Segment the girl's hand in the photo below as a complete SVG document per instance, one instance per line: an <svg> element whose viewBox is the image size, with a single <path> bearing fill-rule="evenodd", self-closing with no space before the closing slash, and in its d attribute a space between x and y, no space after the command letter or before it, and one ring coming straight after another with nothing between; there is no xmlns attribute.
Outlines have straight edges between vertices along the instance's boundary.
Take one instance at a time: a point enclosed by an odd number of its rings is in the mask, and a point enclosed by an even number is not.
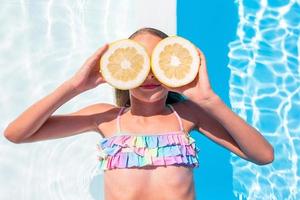
<svg viewBox="0 0 300 200"><path fill-rule="evenodd" d="M105 44L105 45L98 49L93 55L88 58L82 66L77 72L69 81L76 91L81 92L91 89L102 83L106 82L99 71L100 69L100 59L101 57L108 48L108 44Z"/></svg>
<svg viewBox="0 0 300 200"><path fill-rule="evenodd" d="M182 94L192 100L196 100L199 104L205 103L209 100L217 96L215 92L212 89L209 81L206 64L206 60L204 55L202 51L198 48L197 49L199 54L200 60L200 64L198 73L195 79L190 83L186 85L179 87L173 88L163 85L166 88L170 91L176 92Z"/></svg>

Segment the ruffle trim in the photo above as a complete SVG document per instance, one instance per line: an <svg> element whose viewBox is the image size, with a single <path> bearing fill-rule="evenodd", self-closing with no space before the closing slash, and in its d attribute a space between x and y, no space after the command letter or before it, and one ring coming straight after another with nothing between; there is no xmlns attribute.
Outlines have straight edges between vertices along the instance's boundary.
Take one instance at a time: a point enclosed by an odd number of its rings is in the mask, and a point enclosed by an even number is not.
<svg viewBox="0 0 300 200"><path fill-rule="evenodd" d="M107 170L119 168L119 169L126 168L136 167L153 166L158 166L177 165L181 165L193 167L197 167L199 166L198 157L196 156L185 156L177 155L179 156L161 157L145 157L139 156L136 154L129 153L123 154L121 153L115 156L110 156L105 159L101 160L99 160L98 168L102 169L103 170Z"/></svg>
<svg viewBox="0 0 300 200"><path fill-rule="evenodd" d="M175 144L178 145L188 145L194 143L195 141L193 138L185 134L181 133L177 134L173 134L155 135L115 135L111 137L105 138L100 139L99 144L102 148L111 147L115 145L125 147L145 147L152 148Z"/></svg>
<svg viewBox="0 0 300 200"><path fill-rule="evenodd" d="M176 164L185 165L196 167L199 166L198 160L198 153L200 150L195 144L195 140L190 136L180 133L182 134L151 135L144 136L142 135L118 135L107 138L102 138L97 146L99 164L99 168L106 170L107 169L120 168L139 167L151 165L157 165L155 166Z"/></svg>

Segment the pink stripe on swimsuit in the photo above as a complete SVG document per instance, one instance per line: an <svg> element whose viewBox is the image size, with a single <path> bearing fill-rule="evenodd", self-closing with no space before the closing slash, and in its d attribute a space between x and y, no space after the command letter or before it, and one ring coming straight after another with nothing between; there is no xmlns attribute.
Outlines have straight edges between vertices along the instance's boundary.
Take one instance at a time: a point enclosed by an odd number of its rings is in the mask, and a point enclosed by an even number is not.
<svg viewBox="0 0 300 200"><path fill-rule="evenodd" d="M117 134L110 137L100 139L99 143L97 144L98 156L97 155L99 161L98 168L105 170L108 170L118 168L129 168L134 167L155 166L182 165L193 167L199 167L199 161L198 154L200 150L196 145L194 139L187 133L184 130L181 119L171 104L167 104L175 114L177 116L181 129L180 131L164 132L166 133L160 134L144 135L120 134L120 116L126 108L122 107L117 117L117 127L118 131Z"/></svg>

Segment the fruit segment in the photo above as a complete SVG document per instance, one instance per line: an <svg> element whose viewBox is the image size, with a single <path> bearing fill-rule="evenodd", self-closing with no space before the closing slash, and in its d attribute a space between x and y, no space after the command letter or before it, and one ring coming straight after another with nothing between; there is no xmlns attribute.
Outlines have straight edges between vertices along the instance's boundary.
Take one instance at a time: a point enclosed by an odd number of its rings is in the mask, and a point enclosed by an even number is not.
<svg viewBox="0 0 300 200"><path fill-rule="evenodd" d="M123 39L110 44L108 49L105 53L101 58L100 63L100 71L104 79L112 86L118 89L122 90L126 90L131 89L137 87L143 83L147 76L150 70L150 60L145 48L140 44L132 40L128 39Z"/></svg>
<svg viewBox="0 0 300 200"><path fill-rule="evenodd" d="M200 58L197 51L196 47L189 41L181 37L177 36L171 36L162 40L157 44L152 53L151 62L151 68L154 74L159 81L166 85L170 87L179 87L187 84L193 81L197 75L200 63Z"/></svg>
<svg viewBox="0 0 300 200"><path fill-rule="evenodd" d="M122 90L128 90L140 86L145 80L151 69L156 78L162 83L170 87L179 87L187 84L193 81L197 75L200 64L200 59L196 47L189 41L181 37L175 36L170 36L160 41L156 46L153 51L150 59L145 48L139 43L129 39L119 40L110 44L108 49L101 58L100 63L100 72L107 83L116 88Z"/></svg>

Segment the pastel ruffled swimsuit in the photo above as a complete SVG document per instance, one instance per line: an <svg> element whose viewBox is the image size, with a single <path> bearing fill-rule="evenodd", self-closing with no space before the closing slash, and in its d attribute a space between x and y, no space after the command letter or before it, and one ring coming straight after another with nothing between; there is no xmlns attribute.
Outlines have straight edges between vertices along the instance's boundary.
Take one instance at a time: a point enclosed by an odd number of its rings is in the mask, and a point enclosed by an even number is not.
<svg viewBox="0 0 300 200"><path fill-rule="evenodd" d="M149 166L185 165L191 167L198 167L199 165L198 152L201 150L196 146L195 141L189 134L185 132L180 117L171 104L167 104L175 114L180 124L181 130L169 132L165 132L162 134L143 135L121 134L120 127L120 116L126 107L122 107L117 116L117 127L118 131L117 134L110 137L100 139L97 145L98 154L97 156L99 161L98 165L98 169L107 170L118 168L125 168Z"/></svg>

